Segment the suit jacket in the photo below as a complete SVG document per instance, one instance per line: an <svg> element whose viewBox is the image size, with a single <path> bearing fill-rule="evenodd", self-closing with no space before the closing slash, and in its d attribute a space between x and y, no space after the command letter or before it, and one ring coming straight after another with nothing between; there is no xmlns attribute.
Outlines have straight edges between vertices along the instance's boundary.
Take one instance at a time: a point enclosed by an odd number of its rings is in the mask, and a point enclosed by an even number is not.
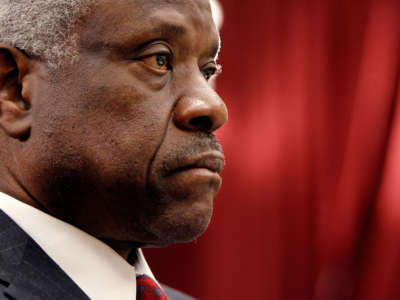
<svg viewBox="0 0 400 300"><path fill-rule="evenodd" d="M10 217L0 210L0 299L33 300L54 300L58 299L73 300L88 300L89 298L61 268L43 251L37 243L14 222ZM194 299L166 286L163 286L170 300L192 300Z"/></svg>

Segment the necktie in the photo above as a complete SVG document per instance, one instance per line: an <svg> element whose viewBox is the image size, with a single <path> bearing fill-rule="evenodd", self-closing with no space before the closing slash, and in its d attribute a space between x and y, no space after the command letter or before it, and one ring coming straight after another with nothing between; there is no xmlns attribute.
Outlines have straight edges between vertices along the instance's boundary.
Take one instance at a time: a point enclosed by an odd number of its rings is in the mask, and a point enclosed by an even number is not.
<svg viewBox="0 0 400 300"><path fill-rule="evenodd" d="M137 279L137 294L136 299L139 300L168 300L168 298L165 292L153 279L146 275L138 275L136 279Z"/></svg>

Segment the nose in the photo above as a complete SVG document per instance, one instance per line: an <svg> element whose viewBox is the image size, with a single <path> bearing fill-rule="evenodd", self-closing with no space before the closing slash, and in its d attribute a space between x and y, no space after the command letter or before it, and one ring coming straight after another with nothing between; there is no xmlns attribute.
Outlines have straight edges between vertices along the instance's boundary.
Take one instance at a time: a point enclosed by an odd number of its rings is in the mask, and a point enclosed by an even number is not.
<svg viewBox="0 0 400 300"><path fill-rule="evenodd" d="M209 133L216 130L225 124L228 119L228 112L225 104L216 92L208 85L187 93L179 99L175 109L173 120L174 120L175 125L183 130L190 131L201 131Z"/></svg>

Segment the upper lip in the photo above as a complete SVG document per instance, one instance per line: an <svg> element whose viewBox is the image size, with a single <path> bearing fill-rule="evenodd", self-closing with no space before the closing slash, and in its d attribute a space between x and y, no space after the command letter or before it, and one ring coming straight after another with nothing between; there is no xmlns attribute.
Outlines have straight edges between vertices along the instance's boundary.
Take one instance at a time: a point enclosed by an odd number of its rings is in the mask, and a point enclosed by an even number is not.
<svg viewBox="0 0 400 300"><path fill-rule="evenodd" d="M225 160L224 155L220 152L213 151L211 152L205 153L195 157L185 160L178 168L173 169L171 173L175 173L177 172L195 168L204 168L208 169L213 172L217 173L221 172L225 164Z"/></svg>

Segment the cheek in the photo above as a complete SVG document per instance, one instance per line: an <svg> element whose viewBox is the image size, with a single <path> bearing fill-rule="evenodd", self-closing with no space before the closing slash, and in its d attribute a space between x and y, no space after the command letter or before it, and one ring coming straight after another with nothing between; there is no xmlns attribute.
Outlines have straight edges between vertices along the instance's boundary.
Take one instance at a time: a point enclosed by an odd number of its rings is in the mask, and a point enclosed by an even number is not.
<svg viewBox="0 0 400 300"><path fill-rule="evenodd" d="M55 91L50 101L50 111L46 112L46 107L39 109L40 119L46 119L43 126L40 130L54 153L57 147L57 157L68 157L70 149L74 149L74 153L80 153L82 160L87 161L95 168L97 173L121 178L123 171L131 169L129 176L145 178L148 166L163 140L169 122L172 106L167 90L155 91L139 80L134 79L127 71L108 68L90 75L87 74Z"/></svg>
<svg viewBox="0 0 400 300"><path fill-rule="evenodd" d="M86 100L79 110L80 117L84 117L79 120L80 125L78 131L81 135L85 153L89 153L89 157L96 157L96 163L100 165L104 172L108 171L114 176L122 170L134 167L140 178L145 178L148 167L162 142L170 120L170 109L167 102L162 100L168 97L161 92L154 93L136 84L121 84L122 80L118 80L119 84L92 85L89 90L85 90L81 97Z"/></svg>

